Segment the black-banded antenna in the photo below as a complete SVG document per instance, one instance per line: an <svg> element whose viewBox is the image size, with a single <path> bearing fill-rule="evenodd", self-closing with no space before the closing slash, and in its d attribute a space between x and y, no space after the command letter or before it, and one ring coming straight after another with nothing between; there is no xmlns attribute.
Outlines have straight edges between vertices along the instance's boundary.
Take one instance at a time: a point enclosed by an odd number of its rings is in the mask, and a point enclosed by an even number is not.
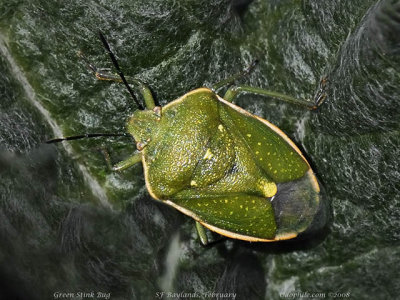
<svg viewBox="0 0 400 300"><path fill-rule="evenodd" d="M91 134L86 134L71 136L59 138L51 139L46 141L47 144L56 143L69 140L74 140L86 138L106 137L120 137L118 136L126 137L130 137L132 136L127 133L120 134L106 133L89 133Z"/></svg>
<svg viewBox="0 0 400 300"><path fill-rule="evenodd" d="M109 45L107 41L101 31L99 31L99 35L100 39L101 40L113 63L122 81L125 85L129 92L131 96L134 100L140 110L144 110L144 107L140 104L129 85L125 77L120 68L116 58L112 51L111 50Z"/></svg>

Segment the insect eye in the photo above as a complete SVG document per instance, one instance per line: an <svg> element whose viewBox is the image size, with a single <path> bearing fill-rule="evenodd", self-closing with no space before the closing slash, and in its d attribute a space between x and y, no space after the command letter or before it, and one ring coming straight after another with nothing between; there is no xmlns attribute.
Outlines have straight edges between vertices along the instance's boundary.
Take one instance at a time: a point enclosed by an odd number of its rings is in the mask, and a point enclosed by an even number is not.
<svg viewBox="0 0 400 300"><path fill-rule="evenodd" d="M156 106L153 108L153 112L154 112L156 116L161 117L161 112L162 110L160 106Z"/></svg>

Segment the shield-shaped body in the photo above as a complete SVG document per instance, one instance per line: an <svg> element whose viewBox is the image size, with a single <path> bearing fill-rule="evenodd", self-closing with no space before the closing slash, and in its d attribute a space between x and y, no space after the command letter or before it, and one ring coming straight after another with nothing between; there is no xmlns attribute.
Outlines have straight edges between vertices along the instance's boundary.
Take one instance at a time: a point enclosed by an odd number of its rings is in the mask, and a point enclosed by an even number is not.
<svg viewBox="0 0 400 300"><path fill-rule="evenodd" d="M152 197L174 207L202 224L211 230L228 237L251 241L273 241L293 238L310 226L320 206L320 189L316 178L309 164L295 144L279 129L267 121L254 115L223 99L209 89L201 88L188 93L162 108L161 116L149 126L139 122L140 118L134 114L128 123L128 129L137 141L144 141L145 147L141 150L147 188Z"/></svg>

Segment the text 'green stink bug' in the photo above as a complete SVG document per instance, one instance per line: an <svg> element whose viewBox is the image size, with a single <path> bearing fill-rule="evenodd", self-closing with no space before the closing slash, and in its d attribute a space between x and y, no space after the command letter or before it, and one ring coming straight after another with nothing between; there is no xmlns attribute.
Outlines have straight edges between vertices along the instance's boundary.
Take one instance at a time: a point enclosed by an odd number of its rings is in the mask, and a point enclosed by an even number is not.
<svg viewBox="0 0 400 300"><path fill-rule="evenodd" d="M281 130L269 122L246 111L231 102L241 91L273 97L289 102L306 106L312 109L320 105L325 97L325 93L321 89L315 104L263 89L246 86L230 87L223 98L214 91L231 83L239 76L234 76L216 85L213 89L201 88L191 91L163 107L156 106L150 91L141 81L131 78L125 79L111 50L103 35L99 33L101 39L119 73L116 75L97 70L94 66L88 63L98 79L124 82L132 95L128 82L137 86L144 99L146 108L136 101L139 109L134 112L127 122L127 130L136 142L137 151L130 157L114 166L113 170L122 170L142 161L147 189L153 198L171 206L194 219L202 242L207 242L202 225L207 228L224 236L241 240L266 242L290 239L307 230L311 225L321 205L320 187L309 164L299 149ZM90 134L86 135L56 139L47 142L55 142L83 137L99 136L104 134Z"/></svg>

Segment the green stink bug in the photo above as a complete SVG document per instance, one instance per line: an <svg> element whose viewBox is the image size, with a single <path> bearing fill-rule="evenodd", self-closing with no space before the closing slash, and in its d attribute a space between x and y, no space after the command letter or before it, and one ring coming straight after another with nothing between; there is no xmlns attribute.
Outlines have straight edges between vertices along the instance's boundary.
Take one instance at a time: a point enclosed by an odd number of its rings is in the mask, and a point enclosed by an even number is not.
<svg viewBox="0 0 400 300"><path fill-rule="evenodd" d="M321 200L319 184L309 164L299 149L280 129L267 121L248 112L232 103L238 93L245 92L269 96L314 109L321 104L325 97L325 92L321 89L315 104L263 89L246 86L230 87L222 98L216 92L220 87L233 83L237 75L215 85L213 89L199 88L187 93L163 107L156 106L150 90L139 80L125 77L120 70L118 64L101 32L100 37L120 76L97 70L93 65L87 63L98 79L105 80L122 81L133 96L128 83L138 86L144 100L146 109L136 100L138 108L127 121L127 133L135 139L137 150L132 156L114 166L113 170L123 170L142 161L147 190L153 198L173 207L194 219L202 242L207 243L203 226L224 236L241 240L266 242L290 239L307 230L311 225L320 207ZM54 142L85 137L95 137L103 134L87 135L55 139L48 142Z"/></svg>

